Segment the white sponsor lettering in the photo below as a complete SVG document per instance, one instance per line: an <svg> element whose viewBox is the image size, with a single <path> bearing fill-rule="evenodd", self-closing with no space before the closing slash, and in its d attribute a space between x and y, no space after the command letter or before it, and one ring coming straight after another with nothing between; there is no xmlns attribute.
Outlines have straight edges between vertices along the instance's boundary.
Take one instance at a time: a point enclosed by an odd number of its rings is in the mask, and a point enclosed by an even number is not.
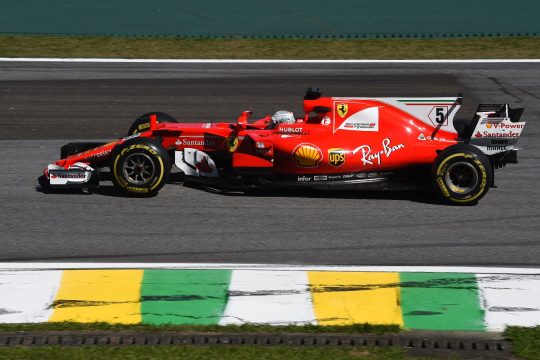
<svg viewBox="0 0 540 360"><path fill-rule="evenodd" d="M123 140L125 141L135 138L139 137L141 134L142 133L138 133L133 135L132 135L124 138Z"/></svg>
<svg viewBox="0 0 540 360"><path fill-rule="evenodd" d="M281 133L294 133L298 134L303 132L303 128L296 128L280 127L278 132Z"/></svg>
<svg viewBox="0 0 540 360"><path fill-rule="evenodd" d="M215 146L215 143L216 144L214 140L204 139L199 140L191 138L192 139L186 138L181 138L183 139L178 138L178 139L175 143L175 145L180 146L180 145L187 146Z"/></svg>
<svg viewBox="0 0 540 360"><path fill-rule="evenodd" d="M375 165L373 164L382 165L382 158L389 158L394 152L399 150L405 148L404 144L391 145L391 141L388 137L382 140L382 150L373 152L369 145L363 145L353 150L353 155L360 151L361 155L361 160L363 165Z"/></svg>
<svg viewBox="0 0 540 360"><path fill-rule="evenodd" d="M508 146L487 146L487 151L504 151L508 150Z"/></svg>

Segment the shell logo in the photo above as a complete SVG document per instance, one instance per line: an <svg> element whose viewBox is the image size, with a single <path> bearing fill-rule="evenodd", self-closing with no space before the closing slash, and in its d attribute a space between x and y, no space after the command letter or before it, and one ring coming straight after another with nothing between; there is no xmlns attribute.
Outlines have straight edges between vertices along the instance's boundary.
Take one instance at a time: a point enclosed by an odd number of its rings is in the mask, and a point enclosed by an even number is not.
<svg viewBox="0 0 540 360"><path fill-rule="evenodd" d="M317 167L319 163L323 159L322 151L316 146L312 144L299 144L293 151L292 157L296 162L299 167Z"/></svg>
<svg viewBox="0 0 540 360"><path fill-rule="evenodd" d="M491 128L492 126L492 124L491 123L487 123L486 126L487 128Z"/></svg>

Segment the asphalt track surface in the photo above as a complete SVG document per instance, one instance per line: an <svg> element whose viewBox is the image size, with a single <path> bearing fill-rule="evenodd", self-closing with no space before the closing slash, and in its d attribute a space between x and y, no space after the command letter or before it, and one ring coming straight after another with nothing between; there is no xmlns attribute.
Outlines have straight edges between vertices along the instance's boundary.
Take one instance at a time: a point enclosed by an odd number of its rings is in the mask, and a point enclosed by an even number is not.
<svg viewBox="0 0 540 360"><path fill-rule="evenodd" d="M376 265L451 265L538 266L540 258L540 163L540 64L183 64L106 64L22 63L0 63L0 261L209 262ZM236 194L224 195L169 183L155 198L143 199L121 197L107 184L96 194L44 194L37 190L36 178L47 164L57 159L61 144L76 139L113 139L123 136L135 117L149 111L165 111L184 121L232 121L243 110L253 108L258 117L282 108L300 112L305 87L319 85L327 96L448 96L463 91L466 100L458 117L470 118L478 103L506 102L526 108L523 118L528 123L518 144L525 148L519 154L519 163L496 171L496 185L476 207L451 207L434 202L428 194L413 192L276 192L257 196Z"/></svg>

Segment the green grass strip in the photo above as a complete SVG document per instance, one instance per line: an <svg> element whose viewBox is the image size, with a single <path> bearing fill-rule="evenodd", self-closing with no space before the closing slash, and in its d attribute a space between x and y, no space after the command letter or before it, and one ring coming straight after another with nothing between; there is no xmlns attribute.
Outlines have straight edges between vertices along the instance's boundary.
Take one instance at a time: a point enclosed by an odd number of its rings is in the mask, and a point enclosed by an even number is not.
<svg viewBox="0 0 540 360"><path fill-rule="evenodd" d="M231 270L145 270L141 287L141 308L142 322L149 324L178 324L209 325L218 324L223 314L227 302L228 290L231 274Z"/></svg>
<svg viewBox="0 0 540 360"><path fill-rule="evenodd" d="M287 347L253 346L246 345L242 346L140 346L118 347L66 347L54 346L32 347L10 347L0 348L0 358L13 360L26 359L84 360L145 359L162 359L219 360L223 359L248 360L256 359L261 360L280 360L284 359L293 360L310 360L331 359L335 360L348 359L391 360L406 359L413 359L406 356L404 350L393 348L367 348L363 347L351 348L325 347Z"/></svg>
<svg viewBox="0 0 540 360"><path fill-rule="evenodd" d="M532 327L516 327L512 326L507 328L504 335L512 341L513 352L521 358L525 359L536 360L540 359L540 326Z"/></svg>
<svg viewBox="0 0 540 360"><path fill-rule="evenodd" d="M247 332L270 333L372 333L377 334L392 333L396 333L400 331L399 325L383 325L361 324L334 326L304 325L299 326L295 325L279 326L247 324L239 325L228 325L224 326L214 325L185 325L163 324L159 325L147 324L135 324L131 325L125 324L94 323L57 322L55 323L35 323L13 324L0 324L0 331L18 332L21 331L100 331L113 332L117 331L136 332L224 332L243 333Z"/></svg>
<svg viewBox="0 0 540 360"><path fill-rule="evenodd" d="M405 327L413 329L440 330L484 330L483 316L484 312L480 305L477 282L474 274L456 273L400 273L402 311Z"/></svg>
<svg viewBox="0 0 540 360"><path fill-rule="evenodd" d="M373 39L369 40L339 39L190 39L158 37L152 38L73 36L12 36L2 35L0 39L0 57L45 57L106 58L211 59L459 59L540 58L540 37L478 38L440 39Z"/></svg>

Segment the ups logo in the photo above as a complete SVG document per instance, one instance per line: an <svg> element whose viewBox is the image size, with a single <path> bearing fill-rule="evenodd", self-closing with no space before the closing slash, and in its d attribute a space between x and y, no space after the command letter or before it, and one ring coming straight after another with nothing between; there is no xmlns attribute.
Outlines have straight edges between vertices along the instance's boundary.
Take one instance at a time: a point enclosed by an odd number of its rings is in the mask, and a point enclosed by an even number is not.
<svg viewBox="0 0 540 360"><path fill-rule="evenodd" d="M333 166L338 167L344 164L345 163L345 159L346 157L344 149L340 148L333 148L328 150L328 155L329 163Z"/></svg>

